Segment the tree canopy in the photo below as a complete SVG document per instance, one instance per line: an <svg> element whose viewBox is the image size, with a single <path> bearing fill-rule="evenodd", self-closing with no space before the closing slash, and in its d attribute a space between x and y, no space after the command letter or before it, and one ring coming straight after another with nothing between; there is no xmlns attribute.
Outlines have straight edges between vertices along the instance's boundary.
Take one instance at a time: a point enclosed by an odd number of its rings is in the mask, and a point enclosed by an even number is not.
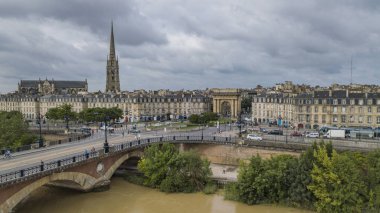
<svg viewBox="0 0 380 213"><path fill-rule="evenodd" d="M9 112L0 112L0 149L9 148L16 148L25 145L30 144L35 142L37 137L28 130L28 124L24 120L21 112L15 111Z"/></svg>
<svg viewBox="0 0 380 213"><path fill-rule="evenodd" d="M214 121L218 120L218 115L216 113L210 112L206 112L199 115L198 114L194 114L189 117L189 121L192 123L197 124L206 124L210 122L210 121Z"/></svg>
<svg viewBox="0 0 380 213"><path fill-rule="evenodd" d="M174 145L170 144L164 144L161 146L157 144L147 147L144 152L144 156L138 164L139 171L144 172L145 180L144 184L148 186L158 188L162 191L167 192L193 192L202 190L209 181L211 175L211 171L209 167L209 161L201 159L199 155L192 151L188 152L178 152Z"/></svg>
<svg viewBox="0 0 380 213"><path fill-rule="evenodd" d="M84 121L89 122L101 122L103 121L107 118L111 120L113 120L121 118L123 115L123 111L120 109L116 107L110 108L102 108L96 107L98 108L91 108L85 109L79 113L79 118Z"/></svg>
<svg viewBox="0 0 380 213"><path fill-rule="evenodd" d="M49 119L54 120L66 120L64 119L73 120L77 120L78 116L78 114L72 110L72 105L68 104L65 104L54 108L50 108L47 112L45 116Z"/></svg>

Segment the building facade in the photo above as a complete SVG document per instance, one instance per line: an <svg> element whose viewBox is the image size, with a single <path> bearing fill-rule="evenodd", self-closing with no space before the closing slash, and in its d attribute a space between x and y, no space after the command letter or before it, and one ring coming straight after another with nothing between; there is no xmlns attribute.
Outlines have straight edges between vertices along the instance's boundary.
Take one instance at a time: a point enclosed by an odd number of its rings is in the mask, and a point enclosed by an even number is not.
<svg viewBox="0 0 380 213"><path fill-rule="evenodd" d="M48 110L52 108L58 107L64 104L68 104L72 106L74 111L78 113L83 110L89 108L103 107L108 108L116 107L121 109L124 114L124 119L129 122L180 119L185 119L193 114L199 114L210 111L212 99L210 97L196 94L173 93L162 95L151 93L142 94L140 93L134 93L130 94L102 94L70 95L49 95L37 96L18 94L9 94L0 96L0 111L19 111L23 114L25 119L30 120L36 119L40 114L43 118Z"/></svg>
<svg viewBox="0 0 380 213"><path fill-rule="evenodd" d="M352 91L347 89L345 90L316 90L310 93L294 94L261 94L254 97L252 105L252 119L259 123L267 123L281 120L281 122L288 123L294 127L311 129L315 129L324 126L349 127L370 127L374 128L380 126L380 92L372 92Z"/></svg>

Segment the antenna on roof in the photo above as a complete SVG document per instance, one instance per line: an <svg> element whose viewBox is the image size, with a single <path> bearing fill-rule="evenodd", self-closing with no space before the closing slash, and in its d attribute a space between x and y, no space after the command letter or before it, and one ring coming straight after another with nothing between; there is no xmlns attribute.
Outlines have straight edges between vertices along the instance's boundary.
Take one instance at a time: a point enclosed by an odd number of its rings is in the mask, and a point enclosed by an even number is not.
<svg viewBox="0 0 380 213"><path fill-rule="evenodd" d="M352 55L351 58L351 72L350 85L352 85L353 84L352 79Z"/></svg>

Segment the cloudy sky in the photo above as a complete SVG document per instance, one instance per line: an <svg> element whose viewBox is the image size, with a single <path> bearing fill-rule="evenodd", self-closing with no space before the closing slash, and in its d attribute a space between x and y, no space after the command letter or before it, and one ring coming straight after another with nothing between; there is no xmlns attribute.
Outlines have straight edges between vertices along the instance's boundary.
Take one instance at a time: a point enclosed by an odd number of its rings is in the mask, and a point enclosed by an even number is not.
<svg viewBox="0 0 380 213"><path fill-rule="evenodd" d="M16 90L19 80L44 78L59 80L88 80L90 91L105 90L106 62L109 46L110 24L113 19L115 34L116 50L119 57L121 90L148 89L199 89L218 87L230 87L251 88L259 84L267 86L288 80L298 83L329 85L333 83L350 83L350 58L353 57L353 83L379 84L380 74L380 0L374 0L243 0L63 0L0 0L0 93Z"/></svg>

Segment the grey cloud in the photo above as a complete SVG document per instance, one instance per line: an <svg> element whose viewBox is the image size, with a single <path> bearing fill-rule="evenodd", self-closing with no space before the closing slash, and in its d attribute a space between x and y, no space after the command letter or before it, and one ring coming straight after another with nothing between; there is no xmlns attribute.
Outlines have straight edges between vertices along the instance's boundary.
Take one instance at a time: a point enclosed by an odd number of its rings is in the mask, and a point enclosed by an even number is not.
<svg viewBox="0 0 380 213"><path fill-rule="evenodd" d="M349 66L350 56L354 58L354 77L358 83L378 83L380 63L380 25L378 25L380 4L377 0L339 0L335 1L323 0L312 0L308 1L296 0L283 1L273 0L246 0L238 1L224 0L194 1L162 0L158 1L148 0L77 1L73 0L61 1L37 0L26 2L20 0L0 1L0 27L5 30L0 31L0 80L8 90L14 89L19 79L24 77L33 78L44 77L66 79L88 78L90 91L104 90L106 57L108 53L110 21L114 20L116 49L119 56L121 83L121 88L131 90L140 88L153 89L163 88L178 89L182 88L231 87L253 87L257 84L268 86L286 80L292 80L298 83L318 84L349 83ZM4 82L6 78L11 78L11 82Z"/></svg>

